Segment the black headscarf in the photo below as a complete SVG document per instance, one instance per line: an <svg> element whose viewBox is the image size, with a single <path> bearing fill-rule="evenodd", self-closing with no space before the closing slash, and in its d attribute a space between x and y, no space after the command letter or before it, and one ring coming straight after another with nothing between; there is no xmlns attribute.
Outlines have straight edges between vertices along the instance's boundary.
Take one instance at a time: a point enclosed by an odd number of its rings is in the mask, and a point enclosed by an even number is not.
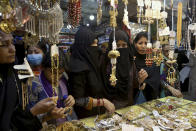
<svg viewBox="0 0 196 131"><path fill-rule="evenodd" d="M147 33L145 32L141 32L137 34L134 40L134 44L133 47L132 45L134 54L136 66L139 72L139 70L146 67L145 61L146 57L146 54L139 54L135 47L135 45L142 37L146 37L144 38L148 39Z"/></svg>
<svg viewBox="0 0 196 131"><path fill-rule="evenodd" d="M117 43L120 39L121 40L127 43L128 47L129 48L121 48L117 50L120 52L120 57L117 58L116 72L117 82L116 86L114 87L111 86L109 82L109 79L111 71L111 66L110 61L107 55L106 56L107 62L106 62L107 76L106 80L107 86L108 88L106 89L109 94L112 98L110 99L121 100L128 100L128 96L130 88L131 88L129 85L131 81L130 80L130 74L131 64L131 60L133 60L133 52L131 51L132 49L130 45L129 37L125 32L121 30L117 30L115 33L115 38ZM111 50L112 50L112 44L114 36L114 35L112 32L110 35L108 52Z"/></svg>
<svg viewBox="0 0 196 131"><path fill-rule="evenodd" d="M90 46L94 41L96 38L96 34L89 29L90 28L85 27L81 27L77 32L75 36L75 42L71 48L70 68L70 71L73 72L79 72L87 70L93 70L97 73L98 73L97 69L98 59L99 61L98 57L99 57L101 53L101 48L100 50L98 46Z"/></svg>
<svg viewBox="0 0 196 131"><path fill-rule="evenodd" d="M141 69L147 70L145 71L149 74L148 75L147 79L144 82L147 84L145 90L144 89L144 94L147 100L151 100L157 98L157 97L159 94L160 78L160 73L159 70L161 69L153 64L151 67L147 67L145 63L146 55L147 54L142 55L144 54L139 54L135 47L135 46L133 47L134 51L135 62L137 69L138 73ZM147 38L147 34L144 32L140 32L136 37L134 40L134 45L143 37Z"/></svg>

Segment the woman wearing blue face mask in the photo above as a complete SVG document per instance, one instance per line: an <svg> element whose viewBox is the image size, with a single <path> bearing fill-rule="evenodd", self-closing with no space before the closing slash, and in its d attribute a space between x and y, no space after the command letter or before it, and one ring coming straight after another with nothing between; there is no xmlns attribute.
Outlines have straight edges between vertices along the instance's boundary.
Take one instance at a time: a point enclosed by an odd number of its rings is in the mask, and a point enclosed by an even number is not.
<svg viewBox="0 0 196 131"><path fill-rule="evenodd" d="M28 47L27 52L27 59L33 71L35 76L39 76L41 70L41 66L42 60L44 56L45 53L47 53L47 42L45 40L41 40L37 45L33 45Z"/></svg>

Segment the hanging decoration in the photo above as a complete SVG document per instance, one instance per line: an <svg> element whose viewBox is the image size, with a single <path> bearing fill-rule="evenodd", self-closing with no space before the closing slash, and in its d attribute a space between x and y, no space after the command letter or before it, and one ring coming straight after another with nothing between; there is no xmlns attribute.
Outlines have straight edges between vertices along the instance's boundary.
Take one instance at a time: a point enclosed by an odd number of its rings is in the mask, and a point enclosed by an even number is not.
<svg viewBox="0 0 196 131"><path fill-rule="evenodd" d="M24 24L25 30L33 35L36 35L40 37L48 38L51 43L58 43L59 41L59 34L63 25L63 13L58 2L60 1L56 0L49 1L43 0L24 0L19 0L20 4L24 10L23 12L28 12L29 15L27 19L26 17L26 23Z"/></svg>
<svg viewBox="0 0 196 131"><path fill-rule="evenodd" d="M161 45L168 44L169 42L169 38L170 30L168 26L167 27L166 19L164 18L162 19L160 19L159 26L159 35L158 33L159 37L159 40Z"/></svg>
<svg viewBox="0 0 196 131"><path fill-rule="evenodd" d="M51 64L52 76L51 74L52 79L52 83L53 99L54 103L57 103L58 97L53 97L55 96L59 96L59 49L56 44L53 44L51 47ZM64 116L63 114L62 118L68 117L67 116L72 114L73 108L74 107L65 107L64 110ZM64 130L66 126L65 125L67 124L63 123L61 126L57 126L56 130L61 131L63 131Z"/></svg>
<svg viewBox="0 0 196 131"><path fill-rule="evenodd" d="M31 35L28 33L26 33L23 40L25 44L30 45L36 45L39 41L39 39L40 41L39 36L35 35Z"/></svg>
<svg viewBox="0 0 196 131"><path fill-rule="evenodd" d="M145 64L146 62L146 66L152 66L154 60L153 55L152 44L151 43L147 43L146 56L145 62L146 60Z"/></svg>
<svg viewBox="0 0 196 131"><path fill-rule="evenodd" d="M129 23L128 10L127 11L128 0L123 0L125 6L124 10L124 14L123 21L124 25L126 25L126 26L130 31L131 28Z"/></svg>
<svg viewBox="0 0 196 131"><path fill-rule="evenodd" d="M17 1L11 0L1 0L0 3L0 12L1 16L0 14L1 19L0 24L0 28L3 32L8 33L10 33L16 30L16 27L21 27L22 25L22 10L20 6L19 6Z"/></svg>
<svg viewBox="0 0 196 131"><path fill-rule="evenodd" d="M15 64L14 69L17 70L18 77L21 81L22 91L22 106L24 111L26 107L26 106L28 103L29 96L28 95L29 91L28 93L28 88L29 86L32 87L32 83L31 78L35 77L34 76L33 72L27 60L26 61L26 57L24 60L24 64L22 65L16 65Z"/></svg>
<svg viewBox="0 0 196 131"><path fill-rule="evenodd" d="M166 11L165 10L165 6L166 0L164 0L164 11L161 12L161 19L158 21L160 21L158 25L159 26L158 29L159 27L158 32L158 37L161 45L168 44L169 44L169 38L170 30L168 26L167 25L166 20L168 15Z"/></svg>
<svg viewBox="0 0 196 131"><path fill-rule="evenodd" d="M98 0L98 4L97 15L97 24L98 26L101 22L102 16L102 8L103 0Z"/></svg>
<svg viewBox="0 0 196 131"><path fill-rule="evenodd" d="M143 16L144 17L143 13L144 1L142 0L137 0L137 13L138 23L141 24L142 20Z"/></svg>
<svg viewBox="0 0 196 131"><path fill-rule="evenodd" d="M148 40L146 52L146 62L145 62L147 66L152 66L153 62L154 58L153 60L153 56L152 43L150 42L151 36L151 24L154 22L153 17L153 12L152 7L151 9L152 4L151 0L145 0L145 8L146 6L145 14L144 18L143 23L148 24Z"/></svg>
<svg viewBox="0 0 196 131"><path fill-rule="evenodd" d="M174 86L174 84L177 79L176 74L176 70L173 65L174 65L175 62L176 64L176 60L168 60L167 63L168 67L169 67L167 75L167 79L166 77L168 83L172 86Z"/></svg>
<svg viewBox="0 0 196 131"><path fill-rule="evenodd" d="M58 89L59 75L59 50L56 44L55 44L51 46L51 67L52 73L51 78L52 76L52 82L53 96L57 96L56 95L58 96Z"/></svg>
<svg viewBox="0 0 196 131"><path fill-rule="evenodd" d="M69 0L68 7L68 22L71 26L75 28L76 27L78 26L81 18L81 0Z"/></svg>
<svg viewBox="0 0 196 131"><path fill-rule="evenodd" d="M169 83L172 87L177 79L176 74L176 69L174 67L175 62L176 64L176 60L174 58L175 42L176 33L175 32L173 29L174 28L173 25L174 27L173 21L174 23L173 19L174 15L173 17L173 0L171 0L172 12L172 30L170 32L169 44L170 44L169 56L169 60L166 61L168 62L166 62L169 68L167 74L167 78L166 78L168 83Z"/></svg>
<svg viewBox="0 0 196 131"><path fill-rule="evenodd" d="M173 60L174 58L174 54L175 44L175 40L176 34L174 30L173 31L174 27L174 23L173 25L174 21L174 20L173 16L174 18L173 12L173 0L171 0L172 15L172 30L170 32L169 45L170 43L169 57L170 60Z"/></svg>
<svg viewBox="0 0 196 131"><path fill-rule="evenodd" d="M178 14L177 27L177 46L180 47L181 45L182 33L181 35L182 31L182 5L183 7L182 2L179 2L178 5Z"/></svg>
<svg viewBox="0 0 196 131"><path fill-rule="evenodd" d="M110 79L109 80L111 85L114 86L116 85L117 78L116 77L116 69L117 57L121 56L120 55L119 51L116 50L117 48L115 36L115 28L117 25L116 17L118 14L117 8L118 2L118 0L109 0L111 8L109 12L110 16L110 25L113 29L114 40L113 41L112 45L112 49L108 54L108 56L111 60L112 70L110 75Z"/></svg>
<svg viewBox="0 0 196 131"><path fill-rule="evenodd" d="M195 41L196 41L196 23L193 23L189 25L188 28L187 36L188 38L188 48L191 54L193 54L195 57L196 53L196 47L195 45L195 49L191 49L191 36L192 36L195 37ZM193 35L191 35L191 34L192 34Z"/></svg>
<svg viewBox="0 0 196 131"><path fill-rule="evenodd" d="M156 66L160 66L160 65L163 60L162 48L160 46L160 42L158 41L155 42L157 43L154 43L153 47L155 45L154 49L153 53L154 51L154 58L153 56L154 59L155 64L156 62Z"/></svg>

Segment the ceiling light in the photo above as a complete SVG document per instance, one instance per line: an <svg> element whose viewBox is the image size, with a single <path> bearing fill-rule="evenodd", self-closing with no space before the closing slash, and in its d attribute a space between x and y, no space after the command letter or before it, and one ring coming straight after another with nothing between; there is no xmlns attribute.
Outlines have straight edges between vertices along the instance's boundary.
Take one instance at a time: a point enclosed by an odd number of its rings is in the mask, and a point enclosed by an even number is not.
<svg viewBox="0 0 196 131"><path fill-rule="evenodd" d="M92 21L95 19L94 15L90 15L89 19Z"/></svg>
<svg viewBox="0 0 196 131"><path fill-rule="evenodd" d="M86 24L86 26L89 26L91 24Z"/></svg>

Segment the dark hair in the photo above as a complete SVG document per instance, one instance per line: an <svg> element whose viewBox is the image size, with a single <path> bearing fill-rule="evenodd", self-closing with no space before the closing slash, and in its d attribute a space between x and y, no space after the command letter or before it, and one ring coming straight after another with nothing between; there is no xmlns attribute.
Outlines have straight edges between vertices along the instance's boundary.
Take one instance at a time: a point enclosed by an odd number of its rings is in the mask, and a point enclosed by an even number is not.
<svg viewBox="0 0 196 131"><path fill-rule="evenodd" d="M45 55L48 51L48 48L50 48L46 46L48 45L49 47L48 42L45 40L43 39L39 41L37 45L35 45L36 47L42 50ZM27 48L27 52L29 50L30 46L28 46Z"/></svg>
<svg viewBox="0 0 196 131"><path fill-rule="evenodd" d="M46 53L44 57L42 62L42 66L45 68L51 68L51 54L50 56L51 52L52 51L50 51ZM65 55L63 51L64 50L59 49L59 68L64 68L66 64L65 59Z"/></svg>
<svg viewBox="0 0 196 131"><path fill-rule="evenodd" d="M148 40L148 36L146 32L141 32L137 34L134 40L134 44L135 44L143 37L147 38Z"/></svg>
<svg viewBox="0 0 196 131"><path fill-rule="evenodd" d="M42 39L42 40L38 42L37 47L42 50L45 55L48 51L47 50L47 48L48 42L44 39Z"/></svg>

